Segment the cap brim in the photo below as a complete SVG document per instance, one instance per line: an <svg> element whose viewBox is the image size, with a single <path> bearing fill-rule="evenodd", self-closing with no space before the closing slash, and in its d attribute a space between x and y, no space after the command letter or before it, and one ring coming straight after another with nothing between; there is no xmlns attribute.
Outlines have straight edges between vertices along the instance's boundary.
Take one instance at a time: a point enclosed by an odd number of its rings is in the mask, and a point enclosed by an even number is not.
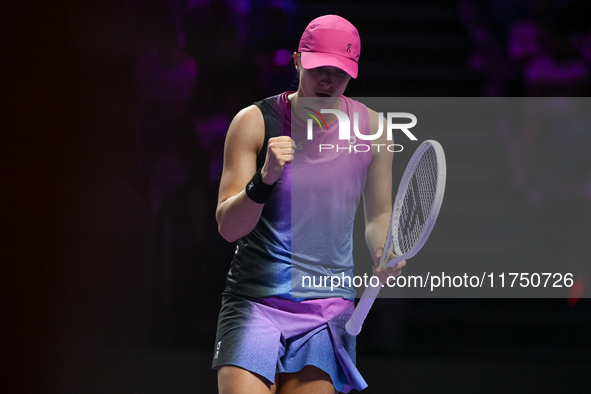
<svg viewBox="0 0 591 394"><path fill-rule="evenodd" d="M304 69L310 69L320 67L331 66L336 67L344 71L353 78L357 78L358 72L358 64L354 60L338 55L319 52L301 52L301 64Z"/></svg>

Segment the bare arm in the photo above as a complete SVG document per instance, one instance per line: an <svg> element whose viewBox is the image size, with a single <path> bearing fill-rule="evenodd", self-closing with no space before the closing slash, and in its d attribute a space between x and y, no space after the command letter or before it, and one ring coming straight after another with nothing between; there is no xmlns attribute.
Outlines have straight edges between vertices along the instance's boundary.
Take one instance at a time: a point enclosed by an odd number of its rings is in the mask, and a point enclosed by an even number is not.
<svg viewBox="0 0 591 394"><path fill-rule="evenodd" d="M366 224L365 235L366 242L370 252L374 260L374 267L377 266L382 255L384 243L386 238L390 222L392 211L392 167L393 153L388 151L385 147L394 141L387 141L384 133L379 144L385 144L378 148L376 145L372 154L372 161L368 170L366 186L364 193L364 200L365 220ZM389 275L398 275L405 262L398 263L398 269L389 269L377 270L374 268L374 273L384 280ZM374 134L378 126L378 121L386 122L385 118L380 119L378 114L375 111L369 110L370 123ZM382 278L382 271L387 275Z"/></svg>
<svg viewBox="0 0 591 394"><path fill-rule="evenodd" d="M216 217L220 234L227 240L232 242L252 231L257 224L264 206L251 200L245 193L245 187L257 170L256 165L257 156L264 142L264 121L261 111L255 106L250 106L239 112L233 120L229 128L224 149L224 163L219 193ZM293 158L294 144L290 137L277 137L269 139L265 163L261 171L263 182L270 185L274 183L281 175L284 165L290 163Z"/></svg>

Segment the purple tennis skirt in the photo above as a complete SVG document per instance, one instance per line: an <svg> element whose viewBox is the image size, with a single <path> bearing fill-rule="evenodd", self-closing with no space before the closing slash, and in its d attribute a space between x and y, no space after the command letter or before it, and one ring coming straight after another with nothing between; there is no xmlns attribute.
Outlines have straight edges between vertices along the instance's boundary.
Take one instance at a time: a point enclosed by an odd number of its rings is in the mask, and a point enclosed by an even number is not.
<svg viewBox="0 0 591 394"><path fill-rule="evenodd" d="M345 329L345 325L353 311L354 305L352 301L338 298L306 300L301 302L275 297L260 299L248 299L234 294L224 293L218 323L212 368L216 370L225 365L238 366L262 376L273 385L276 373L287 373L300 371L305 365L313 365L328 373L336 390L347 393L352 389L361 390L368 386L355 365L355 337L348 334Z"/></svg>

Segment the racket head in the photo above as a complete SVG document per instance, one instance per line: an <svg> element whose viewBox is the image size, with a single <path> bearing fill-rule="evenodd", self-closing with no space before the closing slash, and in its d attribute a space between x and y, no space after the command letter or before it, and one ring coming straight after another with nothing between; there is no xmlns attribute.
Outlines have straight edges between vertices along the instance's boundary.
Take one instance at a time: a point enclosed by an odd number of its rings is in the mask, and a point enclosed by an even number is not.
<svg viewBox="0 0 591 394"><path fill-rule="evenodd" d="M444 196L446 180L446 164L445 155L442 147L436 140L425 140L417 149L411 158L403 174L394 203L391 222L384 250L384 256L389 256L388 249L399 257L389 262L381 260L381 264L392 266L401 260L413 257L422 247L428 238L433 228L440 210Z"/></svg>

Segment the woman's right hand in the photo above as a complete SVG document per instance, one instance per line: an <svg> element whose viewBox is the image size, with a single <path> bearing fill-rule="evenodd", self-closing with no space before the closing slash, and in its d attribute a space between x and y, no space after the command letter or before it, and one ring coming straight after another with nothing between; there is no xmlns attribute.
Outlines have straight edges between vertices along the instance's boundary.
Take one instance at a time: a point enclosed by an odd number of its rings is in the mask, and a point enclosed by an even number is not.
<svg viewBox="0 0 591 394"><path fill-rule="evenodd" d="M265 162L261 170L261 176L265 184L272 185L278 180L282 173L285 164L289 164L293 161L296 148L295 142L288 136L281 136L277 137L269 138L267 149Z"/></svg>

